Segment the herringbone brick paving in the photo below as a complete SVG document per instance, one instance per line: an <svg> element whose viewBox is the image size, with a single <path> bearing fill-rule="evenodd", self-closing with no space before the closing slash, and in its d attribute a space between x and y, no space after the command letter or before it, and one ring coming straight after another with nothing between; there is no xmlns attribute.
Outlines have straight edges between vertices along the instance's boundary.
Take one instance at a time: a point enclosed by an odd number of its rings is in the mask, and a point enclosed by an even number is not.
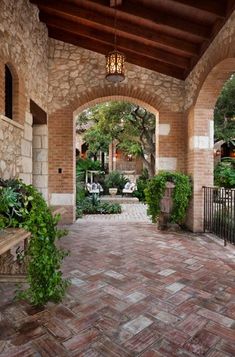
<svg viewBox="0 0 235 357"><path fill-rule="evenodd" d="M65 276L70 277L72 283L63 302L59 305L51 304L39 311L24 303L11 302L14 288L11 284L0 285L0 357L54 356L89 357L126 357L130 356L153 357L191 357L195 356L218 357L231 357L235 355L235 263L233 251L229 251L202 236L196 236L185 233L160 233L151 223L121 222L98 222L90 223L82 220L71 227L69 235L62 240L62 245L72 251L64 265Z"/></svg>

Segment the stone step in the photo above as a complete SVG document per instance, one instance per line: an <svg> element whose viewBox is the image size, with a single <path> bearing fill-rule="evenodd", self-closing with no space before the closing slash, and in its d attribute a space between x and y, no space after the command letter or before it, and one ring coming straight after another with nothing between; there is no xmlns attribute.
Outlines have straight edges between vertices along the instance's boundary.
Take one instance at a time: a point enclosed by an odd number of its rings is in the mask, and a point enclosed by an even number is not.
<svg viewBox="0 0 235 357"><path fill-rule="evenodd" d="M139 201L137 197L123 196L117 195L117 196L105 195L106 196L101 196L100 199L103 202L117 203L122 204L129 204L138 203Z"/></svg>

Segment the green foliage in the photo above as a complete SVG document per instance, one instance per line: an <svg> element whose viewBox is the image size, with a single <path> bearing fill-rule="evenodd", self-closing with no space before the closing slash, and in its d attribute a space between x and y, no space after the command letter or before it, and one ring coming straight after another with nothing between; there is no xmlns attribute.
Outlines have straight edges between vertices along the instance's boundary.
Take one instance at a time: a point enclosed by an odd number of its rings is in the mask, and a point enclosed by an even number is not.
<svg viewBox="0 0 235 357"><path fill-rule="evenodd" d="M216 167L214 171L214 182L216 186L218 186L228 188L235 188L235 159L229 158L224 158L224 160L219 163Z"/></svg>
<svg viewBox="0 0 235 357"><path fill-rule="evenodd" d="M87 197L81 201L80 201L78 206L77 207L82 214L114 214L121 213L121 208L120 204L117 203L101 202L98 195L94 194L91 196Z"/></svg>
<svg viewBox="0 0 235 357"><path fill-rule="evenodd" d="M81 182L82 180L84 183L85 179L86 171L88 170L97 171L101 171L101 163L98 161L94 161L90 159L81 159L81 158L77 160L76 165L76 180Z"/></svg>
<svg viewBox="0 0 235 357"><path fill-rule="evenodd" d="M117 101L107 102L108 103L99 104L85 111L78 117L77 126L91 121L94 125L92 129L88 129L86 140L89 142L89 149L92 153L97 152L97 149L102 149L104 152L107 148L107 144L112 142L114 139L118 142L118 146L126 155L130 154L135 157L139 156L146 164L151 175L154 170L155 144L153 140L155 131L155 115L142 108L126 102ZM147 157L151 158L148 162Z"/></svg>
<svg viewBox="0 0 235 357"><path fill-rule="evenodd" d="M101 170L101 165L99 161L94 161L90 159L78 159L76 163L76 171L77 173L86 171L87 170L92 170L97 171Z"/></svg>
<svg viewBox="0 0 235 357"><path fill-rule="evenodd" d="M106 152L108 152L109 146L109 145L112 141L111 135L107 134L105 135L98 126L94 126L87 130L84 136L85 141L88 145L88 155L95 158L99 151Z"/></svg>
<svg viewBox="0 0 235 357"><path fill-rule="evenodd" d="M62 260L67 253L56 247L55 242L59 238L66 233L56 227L60 216L54 217L52 214L41 194L31 185L27 185L18 180L10 181L1 181L0 196L0 221L3 222L3 226L19 227L31 232L31 236L25 256L28 262L27 277L29 287L24 291L19 292L18 296L27 300L34 305L43 305L50 301L59 302L65 294L65 290L68 285L68 281L62 279L62 274L60 268Z"/></svg>
<svg viewBox="0 0 235 357"><path fill-rule="evenodd" d="M125 185L128 181L128 179L124 177L125 176L118 171L113 171L109 173L105 180L105 187L110 188L116 188L118 189L118 193L120 194Z"/></svg>
<svg viewBox="0 0 235 357"><path fill-rule="evenodd" d="M192 189L189 177L181 173L165 172L161 172L149 180L145 193L146 200L148 207L148 214L152 217L152 221L155 223L161 211L160 208L160 202L163 197L165 190L166 185L167 181L172 182L176 185L175 186L172 197L173 201L173 206L172 211L170 217L171 222L177 223L181 223L185 217L186 211L189 204L190 196L191 198Z"/></svg>
<svg viewBox="0 0 235 357"><path fill-rule="evenodd" d="M85 199L86 196L85 183L78 180L76 182L76 211L77 217L82 217L83 214L82 203Z"/></svg>
<svg viewBox="0 0 235 357"><path fill-rule="evenodd" d="M147 169L144 169L139 177L136 182L137 190L136 189L133 193L133 195L139 199L139 201L145 202L146 201L145 194L145 190L147 187L149 179L149 175Z"/></svg>
<svg viewBox="0 0 235 357"><path fill-rule="evenodd" d="M217 101L214 112L215 131L214 135L215 141L222 140L228 143L232 141L235 137L235 76L233 75L225 84Z"/></svg>

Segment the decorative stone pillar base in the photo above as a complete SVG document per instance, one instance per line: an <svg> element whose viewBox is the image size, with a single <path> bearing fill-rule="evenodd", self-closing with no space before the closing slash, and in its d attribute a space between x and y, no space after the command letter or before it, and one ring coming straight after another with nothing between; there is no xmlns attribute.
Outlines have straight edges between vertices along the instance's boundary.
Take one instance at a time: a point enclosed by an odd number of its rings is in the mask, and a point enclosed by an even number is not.
<svg viewBox="0 0 235 357"><path fill-rule="evenodd" d="M61 225L66 225L73 224L75 222L76 218L76 207L74 206L69 206L62 205L58 206L53 206L52 205L53 209L63 208L67 211L65 213L61 214L61 218L58 224Z"/></svg>
<svg viewBox="0 0 235 357"><path fill-rule="evenodd" d="M56 209L59 208L63 207L64 208L66 212L65 213L61 215L61 220L58 224L71 224L75 222L76 216L75 196L71 193L52 193L50 196L50 206L51 206Z"/></svg>

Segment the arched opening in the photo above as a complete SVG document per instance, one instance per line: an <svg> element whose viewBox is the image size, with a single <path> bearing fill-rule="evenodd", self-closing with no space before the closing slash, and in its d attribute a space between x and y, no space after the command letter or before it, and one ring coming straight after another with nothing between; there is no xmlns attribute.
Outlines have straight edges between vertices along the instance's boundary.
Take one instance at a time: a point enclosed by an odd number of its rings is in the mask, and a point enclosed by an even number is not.
<svg viewBox="0 0 235 357"><path fill-rule="evenodd" d="M152 176L158 169L159 160L157 160L159 155L158 150L158 145L159 123L159 112L154 108L148 104L137 99L128 97L114 95L116 96L113 96L98 98L89 102L75 110L73 114L74 122L78 118L80 114L85 112L90 108L98 107L99 105L111 103L115 102L118 103L128 103L134 107L132 108L138 108L143 109L143 113L139 113L139 120L143 119L142 114L144 115L148 113L153 115L154 119L154 128L152 138L152 142L155 150L151 158L153 167ZM128 152L124 152L123 148L121 149L120 145L116 145L113 141L112 145L113 149L115 145L115 153L114 151L112 161L110 164L110 169L114 169L116 166L115 162L120 158L120 165L124 165L124 161L128 162L130 167L134 165L133 157L135 156L133 154ZM83 135L85 131L87 131L82 127L79 133ZM79 138L77 142L83 142L83 138ZM145 161L145 165L149 164ZM146 161L144 157L143 156L143 160ZM86 152L88 149L86 146ZM155 161L155 157L157 158Z"/></svg>
<svg viewBox="0 0 235 357"><path fill-rule="evenodd" d="M189 215L189 227L194 231L198 232L203 231L203 219L204 215L203 194L203 186L213 186L214 182L214 108L219 95L225 83L235 71L235 58L229 58L222 61L215 66L214 67L207 76L200 89L194 105L190 110L188 116L188 173L193 177L193 201Z"/></svg>
<svg viewBox="0 0 235 357"><path fill-rule="evenodd" d="M138 218L134 218L134 210L141 210L140 220L144 218L144 213L147 221L146 207L139 202L138 198L143 198L144 185L147 185L148 179L154 175L156 171L156 124L157 120L154 114L138 104L133 99L131 104L128 100L118 100L116 97L112 100L99 102L95 105L93 103L81 112L79 109L74 113L76 124L76 147L81 147L81 156L76 162L76 206L77 218L81 218L83 214L97 215L102 211L102 215L117 213L128 210L130 218L138 220ZM140 176L142 186L138 185Z"/></svg>
<svg viewBox="0 0 235 357"><path fill-rule="evenodd" d="M13 77L10 69L7 64L6 66L5 64L5 116L9 118L9 119L13 119Z"/></svg>
<svg viewBox="0 0 235 357"><path fill-rule="evenodd" d="M156 115L156 136L155 140L156 156L158 158L159 145L158 142L158 126L159 114L156 108L140 99L133 96L116 95L118 94L102 96L102 89L100 94L95 92L94 95L87 95L87 100L80 101L80 98L75 102L49 115L48 126L49 124L49 202L53 207L66 206L67 214L64 218L64 223L70 223L75 220L76 177L76 173L75 169L76 165L76 140L75 142L76 133L75 118L80 113L91 106L109 101L118 100L127 101L142 106ZM158 170L159 160L156 160L156 170ZM58 127L58 118L60 118L60 124ZM116 93L116 88L114 88L114 92ZM80 151L81 156L81 151L79 147L77 147Z"/></svg>

